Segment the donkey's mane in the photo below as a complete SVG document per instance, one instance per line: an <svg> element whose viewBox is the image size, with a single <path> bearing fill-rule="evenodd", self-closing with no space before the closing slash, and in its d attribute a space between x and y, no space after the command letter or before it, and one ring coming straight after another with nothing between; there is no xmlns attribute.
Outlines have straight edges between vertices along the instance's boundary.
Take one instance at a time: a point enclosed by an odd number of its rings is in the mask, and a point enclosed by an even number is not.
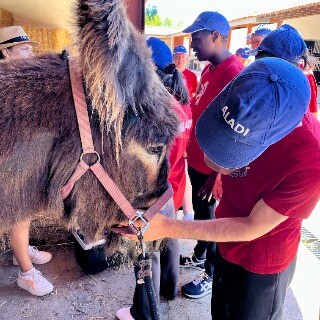
<svg viewBox="0 0 320 320"><path fill-rule="evenodd" d="M93 109L98 111L103 129L115 131L115 147L121 146L121 129L126 111L130 107L137 116L145 112L144 106L148 105L148 112L152 119L152 114L159 113L160 105L173 105L173 100L171 96L165 89L155 73L150 51L145 44L145 36L136 31L130 21L126 19L125 7L122 1L112 0L107 2L102 0L85 0L78 2L77 13L77 42L80 55L81 66L89 96L92 102ZM168 118L163 113L163 119Z"/></svg>

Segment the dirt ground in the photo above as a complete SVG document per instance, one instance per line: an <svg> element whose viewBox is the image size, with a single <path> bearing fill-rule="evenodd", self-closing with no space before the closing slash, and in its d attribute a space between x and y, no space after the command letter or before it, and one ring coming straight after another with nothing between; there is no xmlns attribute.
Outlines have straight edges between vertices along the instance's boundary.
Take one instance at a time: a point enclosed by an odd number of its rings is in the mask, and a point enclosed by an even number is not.
<svg viewBox="0 0 320 320"><path fill-rule="evenodd" d="M0 256L0 319L7 320L23 319L28 320L66 320L70 319L89 320L115 319L115 312L122 307L129 306L132 300L135 284L133 268L127 265L117 269L107 270L94 275L85 275L75 260L73 246L57 246L49 250L54 254L51 263L37 267L47 279L51 281L55 287L54 292L44 297L35 297L20 288L15 284L18 268L12 265L12 253L8 252ZM179 295L174 301L162 301L159 307L162 320L210 320L210 295L198 300L190 300ZM181 285L193 280L198 271L190 269L180 269L180 281ZM182 243L182 250L189 251L193 246L193 242L185 240Z"/></svg>
<svg viewBox="0 0 320 320"><path fill-rule="evenodd" d="M18 268L12 265L12 253L10 252L0 255L0 320L67 320L71 319L82 320L114 320L116 311L120 308L130 306L134 291L135 284L133 268L127 265L116 269L109 269L91 276L84 274L80 267L76 262L73 246L57 246L49 250L54 254L51 263L37 267L55 286L54 292L44 297L36 297L21 289L15 284ZM162 300L159 308L161 320L211 320L210 311L211 294L197 300L188 299L180 294L177 299L170 301ZM291 289L289 289L284 308L283 320L302 320L303 318ZM199 271L191 269L180 269L180 286L193 280ZM180 240L182 254L190 253L196 242L190 240Z"/></svg>

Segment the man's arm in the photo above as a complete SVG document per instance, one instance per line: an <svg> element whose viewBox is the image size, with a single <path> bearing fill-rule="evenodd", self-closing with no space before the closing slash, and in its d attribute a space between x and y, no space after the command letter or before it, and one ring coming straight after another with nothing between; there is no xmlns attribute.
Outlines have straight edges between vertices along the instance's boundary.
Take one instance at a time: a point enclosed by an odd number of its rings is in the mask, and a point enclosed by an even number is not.
<svg viewBox="0 0 320 320"><path fill-rule="evenodd" d="M281 215L271 208L261 199L257 203L248 217L228 218L224 218L201 221L190 221L172 220L167 218L161 214L157 214L150 223L150 227L144 235L145 242L165 237L175 238L192 239L207 241L224 242L231 242L248 241L253 240L267 233L273 229L288 218L288 217Z"/></svg>

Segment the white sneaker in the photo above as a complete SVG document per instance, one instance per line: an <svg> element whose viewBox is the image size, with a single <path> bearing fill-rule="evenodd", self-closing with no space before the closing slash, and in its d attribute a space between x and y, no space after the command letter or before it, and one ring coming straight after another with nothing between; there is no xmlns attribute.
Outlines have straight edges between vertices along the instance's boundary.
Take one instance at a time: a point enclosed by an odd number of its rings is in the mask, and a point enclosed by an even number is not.
<svg viewBox="0 0 320 320"><path fill-rule="evenodd" d="M189 220L194 220L194 212L187 212L185 215L184 213L183 220L191 221Z"/></svg>
<svg viewBox="0 0 320 320"><path fill-rule="evenodd" d="M54 288L52 284L43 277L40 271L39 271L34 268L33 268L25 273L25 275L22 275L20 269L17 280L17 285L21 288L26 290L32 294L32 295L39 296L43 296L52 292Z"/></svg>
<svg viewBox="0 0 320 320"><path fill-rule="evenodd" d="M134 320L134 319L131 314L130 311L130 307L126 307L128 308L123 308L118 310L116 313L116 317L120 320Z"/></svg>
<svg viewBox="0 0 320 320"><path fill-rule="evenodd" d="M39 251L36 247L32 246L28 246L28 253L32 264L44 264L48 262L52 259L52 254L48 252L44 251ZM14 255L13 256L13 264L15 265L19 265Z"/></svg>

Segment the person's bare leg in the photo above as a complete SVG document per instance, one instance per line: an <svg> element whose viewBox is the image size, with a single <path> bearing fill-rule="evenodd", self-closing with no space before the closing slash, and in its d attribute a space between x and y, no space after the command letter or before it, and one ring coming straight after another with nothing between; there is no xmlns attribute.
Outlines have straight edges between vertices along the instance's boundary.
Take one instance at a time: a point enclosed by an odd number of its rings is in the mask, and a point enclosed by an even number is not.
<svg viewBox="0 0 320 320"><path fill-rule="evenodd" d="M33 267L28 253L29 239L30 224L31 220L24 220L13 225L10 236L11 244L14 255L19 265L22 272L26 272L32 269Z"/></svg>

